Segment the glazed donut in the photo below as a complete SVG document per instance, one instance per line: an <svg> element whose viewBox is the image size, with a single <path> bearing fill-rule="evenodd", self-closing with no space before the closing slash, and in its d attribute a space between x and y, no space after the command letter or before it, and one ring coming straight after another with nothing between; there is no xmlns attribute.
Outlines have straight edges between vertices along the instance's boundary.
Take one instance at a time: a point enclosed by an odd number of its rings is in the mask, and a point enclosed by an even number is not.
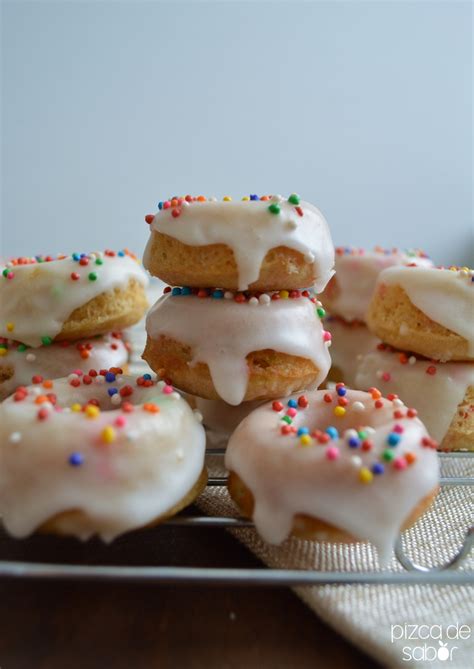
<svg viewBox="0 0 474 669"><path fill-rule="evenodd" d="M76 536L84 541L96 534L106 542L125 532L160 522L192 502L206 484L207 478L204 466L205 444L204 429L186 402L168 384L154 382L149 375L129 377L110 370L101 374L92 371L87 375L72 374L68 377L18 390L0 405L0 516L7 531L14 537L23 538L37 530Z"/></svg>
<svg viewBox="0 0 474 669"><path fill-rule="evenodd" d="M385 344L380 344L378 348L367 353L359 361L355 379L356 388L365 389L377 384L384 393L395 393L407 404L416 408L419 416L432 436L439 442L441 450L474 450L474 362L435 362L396 350Z"/></svg>
<svg viewBox="0 0 474 669"><path fill-rule="evenodd" d="M331 334L331 367L328 377L328 381L342 382L351 387L355 387L355 376L360 357L373 350L380 340L372 334L365 324L359 321L347 322L340 318L329 316L323 320L323 325Z"/></svg>
<svg viewBox="0 0 474 669"><path fill-rule="evenodd" d="M209 399L221 399L234 406L242 402L278 397L310 386L317 387L326 377L330 364L328 349L330 335L323 330L320 318L325 314L321 304L306 291L282 291L278 293L254 295L218 290L176 288L160 299L149 312L146 320L147 342L143 357L153 369L187 393Z"/></svg>
<svg viewBox="0 0 474 669"><path fill-rule="evenodd" d="M73 254L69 256L21 258L10 261L0 274L0 337L11 338L33 347L48 345L53 341L81 339L120 330L137 322L143 315L148 305L144 290L148 280L145 273L131 253L125 250L117 253L110 251L86 254Z"/></svg>
<svg viewBox="0 0 474 669"><path fill-rule="evenodd" d="M457 268L396 267L385 270L379 275L374 295L368 313L368 326L380 339L396 348L414 352L429 358L443 361L458 360L474 360L474 271L467 268Z"/></svg>
<svg viewBox="0 0 474 669"><path fill-rule="evenodd" d="M212 199L190 197L175 198L159 203L159 211L155 216L149 215L145 220L150 224L151 234L144 256L144 266L154 275L171 285L187 285L193 287L219 287L229 290L252 290L257 291L302 289L313 285L318 292L323 289L333 274L334 249L326 221L318 209L293 194L288 198L251 195L233 203L229 197L220 202Z"/></svg>
<svg viewBox="0 0 474 669"><path fill-rule="evenodd" d="M411 525L430 504L438 490L439 468L435 444L413 410L407 410L398 399L384 399L374 387L370 393L346 389L343 384L338 384L334 392L317 391L264 405L253 412L238 426L230 439L225 460L229 473L229 492L244 514L253 518L257 530L266 542L279 544L291 534L305 538L347 542L358 540L370 541L377 547L380 560L386 563L400 529Z"/></svg>
<svg viewBox="0 0 474 669"><path fill-rule="evenodd" d="M356 321L365 322L368 309L379 273L387 267L412 264L428 267L434 265L424 252L417 250L409 250L403 251L396 249L388 250L377 246L373 251L348 247L337 247L335 258L335 273L325 290L320 296L328 311L334 316L338 316L349 322Z"/></svg>
<svg viewBox="0 0 474 669"><path fill-rule="evenodd" d="M108 369L112 367L124 368L129 358L130 345L123 337L121 331L76 342L70 342L66 340L32 350L24 344L7 339L0 339L0 401L12 393L19 386L23 386L65 376L72 370L80 370L85 373L90 369Z"/></svg>

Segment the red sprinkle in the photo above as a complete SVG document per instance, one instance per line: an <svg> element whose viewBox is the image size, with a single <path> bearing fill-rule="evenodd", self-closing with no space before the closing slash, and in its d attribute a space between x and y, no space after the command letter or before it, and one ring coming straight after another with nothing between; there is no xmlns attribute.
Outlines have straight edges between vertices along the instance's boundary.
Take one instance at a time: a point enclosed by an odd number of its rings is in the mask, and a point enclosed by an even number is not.
<svg viewBox="0 0 474 669"><path fill-rule="evenodd" d="M38 410L37 416L39 420L44 420L48 418L49 413L47 409L46 408L42 408Z"/></svg>
<svg viewBox="0 0 474 669"><path fill-rule="evenodd" d="M304 395L303 395L298 398L298 405L302 408L306 408L308 405L308 400L306 396Z"/></svg>
<svg viewBox="0 0 474 669"><path fill-rule="evenodd" d="M407 417L412 418L416 417L418 412L417 411L417 410L413 408L409 408L407 411Z"/></svg>
<svg viewBox="0 0 474 669"><path fill-rule="evenodd" d="M332 395L329 393L325 393L323 398L326 403L331 403L333 398L332 399Z"/></svg>
<svg viewBox="0 0 474 669"><path fill-rule="evenodd" d="M279 401L274 401L272 404L272 408L273 410L278 412L283 410L283 404Z"/></svg>
<svg viewBox="0 0 474 669"><path fill-rule="evenodd" d="M436 367L434 365L430 365L426 370L426 373L430 375L435 375L437 371Z"/></svg>
<svg viewBox="0 0 474 669"><path fill-rule="evenodd" d="M80 279L80 274L76 272L72 272L70 276L72 280L76 281Z"/></svg>

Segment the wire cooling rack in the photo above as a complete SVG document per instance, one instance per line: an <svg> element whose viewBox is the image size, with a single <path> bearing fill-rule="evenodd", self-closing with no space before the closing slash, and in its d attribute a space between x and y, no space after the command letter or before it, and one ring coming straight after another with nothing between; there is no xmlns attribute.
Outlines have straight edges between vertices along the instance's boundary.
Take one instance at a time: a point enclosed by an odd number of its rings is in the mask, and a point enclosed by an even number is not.
<svg viewBox="0 0 474 669"><path fill-rule="evenodd" d="M219 585L269 586L335 585L352 584L449 584L454 585L474 583L474 571L465 569L462 563L474 547L474 527L470 527L466 533L463 542L455 554L439 567L427 567L414 563L404 550L401 535L395 545L395 554L402 571L387 570L358 572L334 571L320 571L311 569L221 568L162 566L131 566L58 564L5 560L0 560L0 578L64 580L120 581L165 584L196 584ZM474 474L471 466L474 462L474 453L440 453L442 490L450 486L474 486ZM196 516L185 512L166 521L163 525L177 527L184 532L204 528L236 530L253 528L252 520L230 516ZM227 476L209 476L207 487L212 488L226 486ZM208 449L208 457L222 458L224 449Z"/></svg>

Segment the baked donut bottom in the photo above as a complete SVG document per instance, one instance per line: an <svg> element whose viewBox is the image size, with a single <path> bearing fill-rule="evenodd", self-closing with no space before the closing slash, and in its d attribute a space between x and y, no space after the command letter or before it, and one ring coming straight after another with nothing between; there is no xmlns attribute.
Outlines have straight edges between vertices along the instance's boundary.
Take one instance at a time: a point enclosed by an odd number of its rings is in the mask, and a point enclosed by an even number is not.
<svg viewBox="0 0 474 669"><path fill-rule="evenodd" d="M239 290L238 268L232 249L225 244L214 244L202 246L191 246L160 232L152 231L147 254L146 267L150 273L170 285L204 288L209 287L217 287L227 290ZM268 251L262 262L258 279L245 289L257 291L290 290L303 289L313 285L316 279L313 263L307 261L302 253L284 246L278 246Z"/></svg>
<svg viewBox="0 0 474 669"><path fill-rule="evenodd" d="M304 514L296 514L293 519L293 524L291 535L301 539L336 542L341 543L354 543L362 540L320 519ZM237 505L244 516L252 519L254 507L254 498L252 493L239 476L235 472L229 471L228 490L231 497ZM406 519L400 529L402 531L412 526L418 519L432 504L438 492L438 488L435 488L417 504Z"/></svg>
<svg viewBox="0 0 474 669"><path fill-rule="evenodd" d="M126 288L115 288L99 295L73 311L64 323L61 331L54 339L54 341L71 340L86 338L114 331L118 331L137 323L143 316L148 307L148 303L143 285L135 279L130 279Z"/></svg>
<svg viewBox="0 0 474 669"><path fill-rule="evenodd" d="M397 285L381 284L372 299L367 316L367 322L370 330L383 341L398 349L413 352L435 360L445 361L468 361L474 359L469 353L469 346L466 339L432 320L412 303L404 289Z"/></svg>
<svg viewBox="0 0 474 669"><path fill-rule="evenodd" d="M97 523L86 513L79 509L72 509L60 513L49 519L38 528L37 532L43 534L53 534L64 536L82 534L86 534L94 535L97 531ZM182 510L194 502L197 497L202 493L207 484L208 476L206 467L204 468L195 484L182 499L164 514L157 517L145 525L128 530L127 532L142 529L154 527L177 514Z"/></svg>
<svg viewBox="0 0 474 669"><path fill-rule="evenodd" d="M275 351L271 349L252 352L246 356L249 376L245 395L243 401L274 399L309 388L317 382L319 371L311 360ZM220 399L212 380L208 365L204 363L191 363L193 358L191 347L161 334L158 339L153 339L148 336L146 346L142 357L158 375L171 381L174 386L187 393L211 400Z"/></svg>

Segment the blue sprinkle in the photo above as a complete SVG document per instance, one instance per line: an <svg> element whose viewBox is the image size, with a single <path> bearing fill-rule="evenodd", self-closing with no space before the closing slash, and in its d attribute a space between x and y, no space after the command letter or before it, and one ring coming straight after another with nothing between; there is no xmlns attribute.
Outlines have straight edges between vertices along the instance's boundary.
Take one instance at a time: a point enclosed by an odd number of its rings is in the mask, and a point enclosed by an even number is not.
<svg viewBox="0 0 474 669"><path fill-rule="evenodd" d="M173 287L171 292L172 296L178 296L182 295L182 289L179 287Z"/></svg>
<svg viewBox="0 0 474 669"><path fill-rule="evenodd" d="M385 470L383 464L381 463L375 463L372 467L372 473L376 475L378 475L383 474Z"/></svg>
<svg viewBox="0 0 474 669"><path fill-rule="evenodd" d="M81 257L80 254L76 253L73 253L72 255L72 259L77 262L78 261L79 261Z"/></svg>
<svg viewBox="0 0 474 669"><path fill-rule="evenodd" d="M110 388L107 391L110 397L118 393L118 389L114 387Z"/></svg>
<svg viewBox="0 0 474 669"><path fill-rule="evenodd" d="M216 299L222 299L224 296L224 292L221 290L216 290L212 292L212 297Z"/></svg>
<svg viewBox="0 0 474 669"><path fill-rule="evenodd" d="M290 407L293 408L297 408L298 405L296 400L292 399L290 399L287 404L289 408Z"/></svg>
<svg viewBox="0 0 474 669"><path fill-rule="evenodd" d="M360 441L357 437L351 437L348 442L348 445L352 448L357 448L359 447L361 442Z"/></svg>
<svg viewBox="0 0 474 669"><path fill-rule="evenodd" d="M124 251L120 251L116 254L120 257L124 257L125 256L125 252Z"/></svg>
<svg viewBox="0 0 474 669"><path fill-rule="evenodd" d="M163 206L163 202L161 200L158 204L158 209L161 210L162 210Z"/></svg>
<svg viewBox="0 0 474 669"><path fill-rule="evenodd" d="M116 380L116 375L112 372L107 372L105 376L105 378L106 382L110 383Z"/></svg>
<svg viewBox="0 0 474 669"><path fill-rule="evenodd" d="M191 288L186 286L182 288L182 295L190 295L192 292Z"/></svg>
<svg viewBox="0 0 474 669"><path fill-rule="evenodd" d="M81 453L75 452L70 455L69 460L69 464L72 466L79 466L83 464L84 460L83 456Z"/></svg>
<svg viewBox="0 0 474 669"><path fill-rule="evenodd" d="M332 427L334 426L330 426L326 429L326 433L333 439L338 439L339 437L339 433L337 429L338 428Z"/></svg>
<svg viewBox="0 0 474 669"><path fill-rule="evenodd" d="M300 436L309 434L310 432L309 428L305 427L300 427L297 432L297 436Z"/></svg>
<svg viewBox="0 0 474 669"><path fill-rule="evenodd" d="M253 201L259 200L259 196L255 194L251 194L250 196L250 200Z"/></svg>
<svg viewBox="0 0 474 669"><path fill-rule="evenodd" d="M393 432L389 434L387 438L387 443L391 446L397 446L401 439L401 436L397 433Z"/></svg>
<svg viewBox="0 0 474 669"><path fill-rule="evenodd" d="M340 396L345 396L347 392L346 388L342 387L339 387L337 390L337 394Z"/></svg>
<svg viewBox="0 0 474 669"><path fill-rule="evenodd" d="M152 380L152 378L151 374L147 373L145 374L143 374L143 379L148 380Z"/></svg>
<svg viewBox="0 0 474 669"><path fill-rule="evenodd" d="M87 254L85 253L81 253L80 256L82 258L87 257Z"/></svg>

